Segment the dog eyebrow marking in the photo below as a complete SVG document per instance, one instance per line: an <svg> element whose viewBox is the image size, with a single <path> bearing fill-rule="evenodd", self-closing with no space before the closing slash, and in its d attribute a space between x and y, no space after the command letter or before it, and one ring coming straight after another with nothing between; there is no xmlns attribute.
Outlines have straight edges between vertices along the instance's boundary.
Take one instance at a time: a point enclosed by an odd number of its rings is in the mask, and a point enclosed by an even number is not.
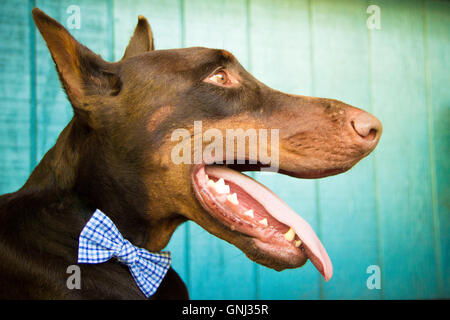
<svg viewBox="0 0 450 320"><path fill-rule="evenodd" d="M231 60L235 59L234 58L234 57L229 51L225 50L220 50L220 52L222 55L222 56Z"/></svg>
<svg viewBox="0 0 450 320"><path fill-rule="evenodd" d="M237 60L232 53L226 50L222 49L217 49L217 57L219 61L217 62L222 63L233 63L237 61Z"/></svg>
<svg viewBox="0 0 450 320"><path fill-rule="evenodd" d="M166 105L159 108L153 113L149 119L147 124L147 128L150 132L155 131L164 120L172 114L175 108L175 107L170 105Z"/></svg>

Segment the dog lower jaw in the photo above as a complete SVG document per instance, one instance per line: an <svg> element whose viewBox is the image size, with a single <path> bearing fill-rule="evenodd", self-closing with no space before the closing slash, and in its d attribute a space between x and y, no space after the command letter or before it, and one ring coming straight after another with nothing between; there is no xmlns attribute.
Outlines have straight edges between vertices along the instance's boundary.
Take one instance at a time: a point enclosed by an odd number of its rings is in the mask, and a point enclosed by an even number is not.
<svg viewBox="0 0 450 320"><path fill-rule="evenodd" d="M308 259L302 250L299 254L298 250L294 250L290 247L282 247L276 246L268 242L262 241L256 238L253 238L252 241L256 252L263 253L263 255L259 254L254 255L246 254L250 259L260 264L273 269L277 271L281 271L285 269L294 268L298 268L302 266L306 263Z"/></svg>
<svg viewBox="0 0 450 320"><path fill-rule="evenodd" d="M324 248L310 226L271 191L254 180L234 170L224 167L198 165L194 167L192 173L192 183L195 195L202 206L214 220L235 234L229 239L225 239L238 247L251 259L261 264L279 271L288 268L294 268L302 266L309 258L314 265L327 281L332 277L332 265ZM246 244L242 245L240 240L242 236L247 238ZM249 208L255 208L254 213L248 214ZM240 203L237 196L234 192L238 194L242 202ZM215 178L218 182L210 181ZM224 188L224 179L227 183ZM223 177L223 181L217 177ZM266 218L260 220L261 216ZM205 230L209 228L205 225Z"/></svg>

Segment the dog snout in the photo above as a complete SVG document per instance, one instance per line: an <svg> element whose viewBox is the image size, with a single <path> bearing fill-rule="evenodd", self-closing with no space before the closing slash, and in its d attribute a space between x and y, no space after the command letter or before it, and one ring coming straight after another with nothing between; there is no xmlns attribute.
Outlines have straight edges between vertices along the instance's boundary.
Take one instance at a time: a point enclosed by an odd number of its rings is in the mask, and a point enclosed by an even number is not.
<svg viewBox="0 0 450 320"><path fill-rule="evenodd" d="M380 121L376 117L369 113L361 110L359 110L356 114L351 117L350 122L351 127L355 134L357 142L367 149L373 149L379 141L382 131L382 125Z"/></svg>

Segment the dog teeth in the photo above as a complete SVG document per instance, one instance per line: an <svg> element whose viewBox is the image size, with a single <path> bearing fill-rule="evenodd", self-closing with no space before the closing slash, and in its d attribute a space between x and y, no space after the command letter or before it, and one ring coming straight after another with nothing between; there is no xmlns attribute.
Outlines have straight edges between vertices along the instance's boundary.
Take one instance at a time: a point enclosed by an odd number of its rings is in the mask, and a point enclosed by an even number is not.
<svg viewBox="0 0 450 320"><path fill-rule="evenodd" d="M294 242L295 246L295 247L299 247L302 243L302 241L301 240L297 240Z"/></svg>
<svg viewBox="0 0 450 320"><path fill-rule="evenodd" d="M207 186L212 189L215 189L215 182L212 180L208 180L207 182Z"/></svg>
<svg viewBox="0 0 450 320"><path fill-rule="evenodd" d="M254 213L252 209L250 209L246 211L245 210L244 215L248 216L252 218L254 218Z"/></svg>
<svg viewBox="0 0 450 320"><path fill-rule="evenodd" d="M261 220L258 222L264 225L267 226L268 226L268 223L267 218L265 218Z"/></svg>
<svg viewBox="0 0 450 320"><path fill-rule="evenodd" d="M216 183L215 187L215 191L219 194L229 194L230 192L230 187L227 185L219 185L219 187Z"/></svg>
<svg viewBox="0 0 450 320"><path fill-rule="evenodd" d="M239 203L237 198L237 194L235 193L232 194L227 196L227 200L233 204L238 205Z"/></svg>
<svg viewBox="0 0 450 320"><path fill-rule="evenodd" d="M225 184L224 180L225 179L221 178L216 182L216 185L220 186L224 186Z"/></svg>
<svg viewBox="0 0 450 320"><path fill-rule="evenodd" d="M284 234L284 238L288 241L290 241L294 240L295 237L295 233L293 229L291 228Z"/></svg>
<svg viewBox="0 0 450 320"><path fill-rule="evenodd" d="M208 181L209 181L209 178L207 174L205 174L205 180Z"/></svg>
<svg viewBox="0 0 450 320"><path fill-rule="evenodd" d="M223 178L221 178L216 182L215 182L211 179L208 178L207 182L207 186L212 189L215 190L216 193L221 194L226 194L230 193L230 187L227 185L225 183Z"/></svg>
<svg viewBox="0 0 450 320"><path fill-rule="evenodd" d="M230 187L227 185L225 183L223 178L220 178L215 184L215 189L217 193L222 194L226 194L230 193Z"/></svg>

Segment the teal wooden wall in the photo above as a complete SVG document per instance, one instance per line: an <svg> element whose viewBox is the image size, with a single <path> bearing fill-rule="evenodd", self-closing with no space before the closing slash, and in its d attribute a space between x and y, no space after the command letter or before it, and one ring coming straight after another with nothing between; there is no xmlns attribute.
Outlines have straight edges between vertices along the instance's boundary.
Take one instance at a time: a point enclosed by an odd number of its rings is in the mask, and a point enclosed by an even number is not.
<svg viewBox="0 0 450 320"><path fill-rule="evenodd" d="M119 59L135 26L138 14L144 14L152 24L157 48L200 46L224 48L234 53L245 67L258 78L272 87L288 92L339 99L373 112L383 122L384 132L378 149L348 173L320 180L299 180L276 175L252 174L271 188L311 223L326 247L334 265L334 277L326 284L310 263L299 269L277 272L252 263L238 249L212 236L195 224L187 223L178 229L169 245L174 257L174 266L187 284L193 299L368 299L450 298L450 212L449 160L450 146L450 3L446 1L380 0L354 1L184 0L62 0L1 0L0 5L0 193L12 192L19 188L72 116L72 111L62 91L50 56L31 19L31 7L37 6L66 25L68 5L76 4L81 8L81 29L71 31L77 39L110 61ZM381 30L368 30L366 9L372 3L381 8ZM381 290L368 290L366 268L377 264L381 269Z"/></svg>

